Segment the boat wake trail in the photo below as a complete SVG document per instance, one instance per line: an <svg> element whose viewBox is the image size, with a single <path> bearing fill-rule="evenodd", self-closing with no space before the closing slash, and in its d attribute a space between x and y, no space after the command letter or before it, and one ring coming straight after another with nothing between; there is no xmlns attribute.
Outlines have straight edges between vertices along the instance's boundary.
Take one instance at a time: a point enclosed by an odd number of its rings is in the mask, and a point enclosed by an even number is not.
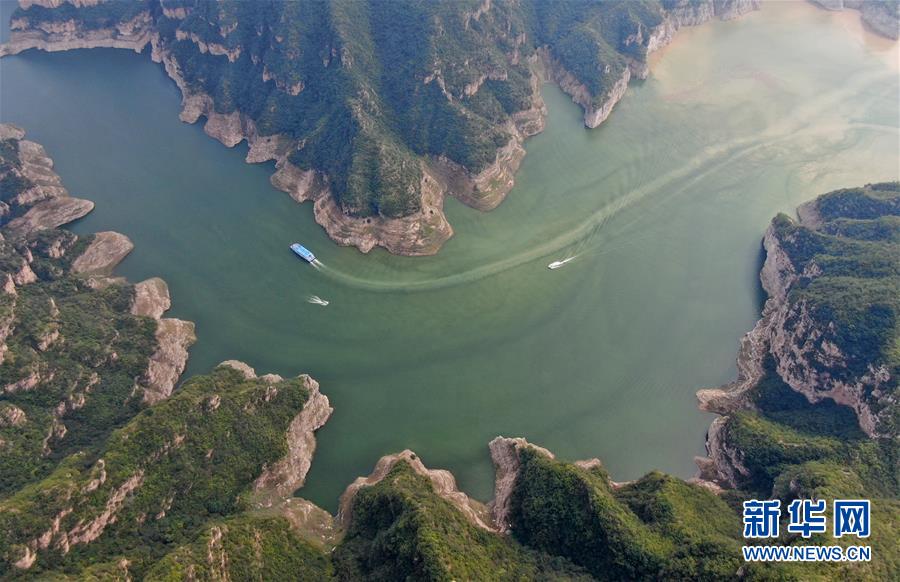
<svg viewBox="0 0 900 582"><path fill-rule="evenodd" d="M577 226L518 254L462 272L418 281L376 280L362 278L330 268L322 269L324 275L346 285L374 292L412 292L432 290L472 282L569 249L568 258L552 262L558 267L585 253L593 253L595 248L605 251L615 250L616 246L600 246L604 238L601 234L605 225L612 217L649 196L655 195L661 200L685 192L714 172L763 150L803 137L817 138L836 130L865 129L896 131L893 127L867 128L865 124L854 123L854 116L846 116L837 124L822 124L822 115L833 111L842 100L855 94L864 94L869 87L884 80L885 73L863 74L851 79L844 86L803 103L761 132L708 146L677 168L659 176L628 192L598 209Z"/></svg>
<svg viewBox="0 0 900 582"><path fill-rule="evenodd" d="M321 306L325 306L329 305L329 301L323 299L316 295L312 295L307 298L307 302L313 304L319 305Z"/></svg>

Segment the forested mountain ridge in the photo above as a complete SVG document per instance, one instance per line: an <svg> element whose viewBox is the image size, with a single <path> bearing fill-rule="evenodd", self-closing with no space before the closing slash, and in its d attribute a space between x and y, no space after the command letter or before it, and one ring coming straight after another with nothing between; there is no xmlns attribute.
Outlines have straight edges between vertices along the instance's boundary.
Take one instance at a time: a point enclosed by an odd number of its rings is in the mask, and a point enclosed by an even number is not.
<svg viewBox="0 0 900 582"><path fill-rule="evenodd" d="M522 140L542 129L544 114L539 88L541 78L556 81L585 109L585 123L593 128L606 118L633 76L647 76L646 55L667 43L678 26L701 23L713 17L730 18L757 7L756 0L664 0L544 2L497 0L454 2L391 1L387 2L332 1L254 2L191 0L138 0L134 2L25 1L12 17L12 39L1 51L7 54L31 48L50 50L105 46L143 50L147 45L184 92L182 119L192 122L205 115L207 132L231 147L246 138L251 145L248 162L277 161L273 183L299 200L315 200L315 217L335 240L367 250L378 244L400 254L432 254L453 233L441 210L446 193L482 210L495 207L512 187L514 174L524 154Z"/></svg>

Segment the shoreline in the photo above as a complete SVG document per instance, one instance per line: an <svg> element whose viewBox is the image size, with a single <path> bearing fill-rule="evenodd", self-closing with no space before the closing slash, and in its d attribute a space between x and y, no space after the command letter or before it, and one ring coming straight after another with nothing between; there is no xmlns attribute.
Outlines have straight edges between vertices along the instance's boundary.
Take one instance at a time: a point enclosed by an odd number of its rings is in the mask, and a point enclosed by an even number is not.
<svg viewBox="0 0 900 582"><path fill-rule="evenodd" d="M143 53L150 45L150 60L160 64L182 93L181 121L194 124L204 117L204 132L230 149L246 139L249 149L245 162L250 163L275 162L276 171L269 179L274 187L287 193L298 203L312 201L315 221L340 245L353 246L365 254L377 245L398 256L435 255L454 232L443 211L444 200L450 196L479 211L491 211L503 201L515 184L515 176L526 153L523 142L544 130L547 114L541 93L542 82L555 82L585 110L585 125L594 129L609 117L615 105L625 96L631 78L646 78L649 72L648 64L631 62L599 107L593 107L586 88L551 57L545 46L529 58L531 73L531 107L511 115L505 126L510 138L506 145L497 150L494 162L476 174L445 158L422 157L421 210L403 218L374 217L358 218L344 213L331 194L327 176L313 169L304 170L293 165L287 159L295 140L282 135L260 135L253 120L237 110L227 114L217 113L212 97L203 93L194 93L187 86L174 59L162 47L150 13L145 10L129 21L107 28L84 31L71 21L22 30L28 22L19 22L7 43L0 45L0 57L34 49L52 52L88 48L118 48ZM735 0L719 10L711 1L696 8L671 12L650 35L648 55L668 44L679 27L704 23L716 16L722 19L737 17L758 7L758 0ZM186 36L199 45L200 51L223 55L231 60L235 56L219 45L208 45ZM183 14L172 12L171 17L184 18Z"/></svg>
<svg viewBox="0 0 900 582"><path fill-rule="evenodd" d="M28 206L28 211L3 226L11 240L23 239L31 233L60 228L83 217L93 210L94 202L71 197L53 168L53 162L41 145L25 139L26 131L12 124L0 124L0 139L17 139L19 149L18 154L23 166L22 173L31 178L34 185L18 196L21 206ZM150 356L147 368L140 380L144 401L151 404L168 397L174 389L187 364L189 347L196 341L194 322L161 317L172 305L167 284L160 278L154 277L134 284L135 296L130 311L132 315L149 317L155 320L157 348ZM69 270L70 275L84 279L89 287L96 289L119 284L130 284L125 278L113 275L115 268L135 247L127 236L112 231L91 233L86 248L73 260ZM38 281L27 260L17 276L8 276L3 289L8 293L15 293L15 286ZM56 251L61 256L67 251L60 246Z"/></svg>

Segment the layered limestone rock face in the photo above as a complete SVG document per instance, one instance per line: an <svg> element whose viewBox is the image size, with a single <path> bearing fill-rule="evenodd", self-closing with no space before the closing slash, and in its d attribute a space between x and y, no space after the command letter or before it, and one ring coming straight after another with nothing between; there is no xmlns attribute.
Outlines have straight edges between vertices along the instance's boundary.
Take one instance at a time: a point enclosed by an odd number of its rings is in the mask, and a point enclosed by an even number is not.
<svg viewBox="0 0 900 582"><path fill-rule="evenodd" d="M96 233L86 250L74 260L70 269L74 274L85 275L109 275L119 263L133 250L134 246L128 237L119 233L110 231Z"/></svg>
<svg viewBox="0 0 900 582"><path fill-rule="evenodd" d="M542 47L536 52L540 58L545 79L556 84L566 93L584 110L584 124L590 128L595 128L607 119L616 103L621 100L627 90L631 75L630 69L626 68L611 90L607 93L599 107L594 105L594 98L590 91L584 83L569 71L554 57L547 47Z"/></svg>
<svg viewBox="0 0 900 582"><path fill-rule="evenodd" d="M742 461L742 452L733 448L725 436L730 415L740 409L754 410L754 390L767 372L764 367L767 358L771 358L777 377L812 404L830 400L853 409L863 433L874 439L897 439L891 419L897 406L896 382L888 363L874 350L862 364L848 352L858 346L846 344L864 340L842 338L840 326L852 325L824 317L807 296L800 292L828 273L831 255L806 257L808 247L819 237L833 235L831 228L841 228L843 214L826 221L818 210L823 201L852 193L863 199L838 200L845 212L853 216L855 205L890 205L890 190L882 190L867 198L869 189L880 185L860 189L836 191L798 207L799 222L795 222L786 217L776 218L767 230L763 240L766 257L759 277L768 297L760 318L753 329L742 338L737 360L737 379L723 387L698 390L697 397L701 409L723 415L712 423L707 435L708 458L697 458L700 477L734 487L750 474ZM849 246L841 260L860 260L858 269L868 268L880 259L864 256L858 259L852 254L860 251ZM835 238L841 244L853 244L854 238ZM863 281L878 281L867 274L859 272ZM894 197L894 216L899 211ZM871 244L866 238L862 244Z"/></svg>
<svg viewBox="0 0 900 582"><path fill-rule="evenodd" d="M13 19L10 24L11 33L9 41L0 45L0 57L17 54L25 50L36 49L52 52L90 48L118 48L141 52L151 40L153 21L149 12L141 12L129 20L108 27L85 29L75 20L33 23L26 19ZM56 8L64 2L30 2L20 1L20 7L27 9L31 4L51 5L47 8ZM92 5L100 2L77 2L69 2L77 6Z"/></svg>
<svg viewBox="0 0 900 582"><path fill-rule="evenodd" d="M132 314L148 317L155 319L160 319L163 313L171 307L171 301L167 284L162 278L154 277L138 283L134 285L135 298L131 310Z"/></svg>
<svg viewBox="0 0 900 582"><path fill-rule="evenodd" d="M41 230L45 230L59 227L74 221L86 215L94 209L94 203L86 200L66 196L40 202L32 207L22 216L14 219L8 225L8 232L15 236L23 236Z"/></svg>
<svg viewBox="0 0 900 582"><path fill-rule="evenodd" d="M0 124L0 140L11 140L17 149L18 167L8 170L26 185L21 192L4 202L0 202L0 225L4 222L3 218L10 214L13 208L27 209L22 215L12 219L5 226L6 232L12 237L24 237L39 230L55 228L81 218L93 210L94 204L90 201L71 197L63 185L60 176L53 170L53 162L41 145L25 139L25 131L11 124Z"/></svg>
<svg viewBox="0 0 900 582"><path fill-rule="evenodd" d="M700 25L714 18L725 20L731 20L760 9L761 4L760 0L703 0L699 2L688 0L677 0L667 5L669 19L676 27Z"/></svg>

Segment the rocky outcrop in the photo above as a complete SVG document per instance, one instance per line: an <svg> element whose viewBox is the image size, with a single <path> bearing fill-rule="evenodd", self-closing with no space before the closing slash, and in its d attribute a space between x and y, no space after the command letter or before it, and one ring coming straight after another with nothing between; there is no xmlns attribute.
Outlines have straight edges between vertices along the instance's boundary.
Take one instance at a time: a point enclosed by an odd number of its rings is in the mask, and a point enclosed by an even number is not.
<svg viewBox="0 0 900 582"><path fill-rule="evenodd" d="M750 475L750 471L744 466L743 457L743 452L731 445L725 435L729 418L725 416L720 416L713 420L707 432L706 441L707 457L694 457L698 470L694 479L698 482L733 488L739 487L743 480Z"/></svg>
<svg viewBox="0 0 900 582"><path fill-rule="evenodd" d="M93 209L94 204L89 201L71 197L62 184L61 177L53 170L53 162L41 145L25 139L25 131L18 127L10 124L0 124L0 139L14 141L17 151L17 163L7 172L12 172L24 186L16 195L7 198L3 205L5 212L0 213L0 219L12 206L25 211L22 215L12 219L6 226L6 232L13 238L24 237L35 231L56 228L85 216Z"/></svg>
<svg viewBox="0 0 900 582"><path fill-rule="evenodd" d="M2 403L0 406L0 427L20 427L27 422L27 417L25 412L20 408L10 403Z"/></svg>
<svg viewBox="0 0 900 582"><path fill-rule="evenodd" d="M0 216L8 213L12 207L18 208L22 215L12 219L6 226L6 232L13 238L24 237L35 231L55 228L76 220L89 213L94 207L93 202L71 197L62 184L61 179L53 168L53 162L40 144L24 139L25 131L11 124L0 124L0 139L13 141L17 150L16 164L6 171L13 174L24 185L16 195L6 197Z"/></svg>
<svg viewBox="0 0 900 582"><path fill-rule="evenodd" d="M806 301L799 301L780 312L771 339L770 351L775 359L779 376L796 391L803 394L812 404L828 399L853 409L863 431L873 438L896 436L880 431L877 410L883 410L895 403L890 388L891 374L886 365L870 365L864 374L845 380L839 378L848 367L848 358L839 347L829 340L829 329L823 329L820 322L812 318Z"/></svg>
<svg viewBox="0 0 900 582"><path fill-rule="evenodd" d="M19 0L19 4L21 8L26 9L33 5L48 8L55 8L67 3L77 7L81 7L94 6L108 0Z"/></svg>
<svg viewBox="0 0 900 582"><path fill-rule="evenodd" d="M131 310L131 314L155 318L158 322L155 334L157 348L151 356L144 376L139 379L137 387L143 392L143 401L149 404L153 404L169 397L186 366L188 357L188 349L196 340L194 323L173 318L162 318L163 313L171 307L168 285L161 278L151 278L135 285L135 295Z"/></svg>
<svg viewBox="0 0 900 582"><path fill-rule="evenodd" d="M353 246L366 253L376 246L380 246L392 253L411 256L435 254L453 233L452 229L443 212L443 193L439 181L426 169L423 173L421 184L421 209L414 214L400 218L388 218L381 216L358 218L344 213L327 190L320 190L314 204L314 216L317 223L323 227L332 239L342 245Z"/></svg>
<svg viewBox="0 0 900 582"><path fill-rule="evenodd" d="M581 106L584 111L584 124L590 128L595 128L607 119L616 103L622 98L627 90L631 75L631 68L625 68L610 90L603 96L598 105L594 96L585 84L573 74L565 69L561 62L555 58L547 47L541 47L537 52L542 64L542 69L547 80L556 84L566 93L570 96L575 103Z"/></svg>
<svg viewBox="0 0 900 582"><path fill-rule="evenodd" d="M325 424L333 411L327 397L320 392L318 383L308 375L300 375L300 379L309 394L301 412L291 421L287 433L288 452L282 459L264 469L253 485L254 491L262 496L257 498L258 506L269 507L289 497L304 484L306 476L310 468L316 445L314 433Z"/></svg>
<svg viewBox="0 0 900 582"><path fill-rule="evenodd" d="M96 233L85 251L76 258L71 267L71 273L82 275L107 275L133 250L134 246L130 239L124 235L111 231Z"/></svg>
<svg viewBox="0 0 900 582"><path fill-rule="evenodd" d="M457 488L455 479L451 473L445 470L427 469L416 454L409 450L405 450L400 453L382 457L377 463L372 473L366 477L359 477L345 490L340 499L338 518L344 528L348 526L352 511L352 505L358 491L362 488L374 485L382 481L397 463L406 463L414 472L429 479L436 494L449 502L462 512L471 523L487 531L498 531L493 526L486 510L482 505L471 499Z"/></svg>
<svg viewBox="0 0 900 582"><path fill-rule="evenodd" d="M68 192L63 186L60 178L53 169L53 162L41 145L35 142L23 139L25 132L14 126L6 126L12 130L1 132L11 137L2 139L14 139L18 141L18 153L20 165L17 173L31 185L17 195L9 199L10 204L26 207L34 205L42 201L69 196Z"/></svg>
<svg viewBox="0 0 900 582"><path fill-rule="evenodd" d="M91 493L106 482L105 460L99 459L92 470L100 476L80 491L73 489L71 482L65 494L66 506L59 510L50 522L50 526L37 537L19 546L20 558L12 563L17 569L24 570L31 568L40 552L54 549L62 554L68 553L73 545L87 544L97 539L109 525L116 522L117 515L129 498L143 484L144 470L140 469L134 472L117 487L108 491L102 509L98 507L96 513L90 514L90 518L80 519L71 528L64 524L70 521L76 507L70 504L74 497Z"/></svg>
<svg viewBox="0 0 900 582"><path fill-rule="evenodd" d="M13 219L7 226L7 231L13 236L24 236L33 232L55 228L62 226L83 217L93 210L94 203L86 200L65 196L41 202L31 207L23 216Z"/></svg>
<svg viewBox="0 0 900 582"><path fill-rule="evenodd" d="M510 531L511 526L509 517L511 497L516 484L521 464L519 454L522 449L528 448L552 459L554 455L548 450L530 443L523 438L510 438L498 436L489 443L490 455L495 468L495 477L494 498L489 505L495 527L500 531L505 533Z"/></svg>
<svg viewBox="0 0 900 582"><path fill-rule="evenodd" d="M155 277L138 283L134 285L135 298L130 312L135 315L150 317L156 319L160 319L163 313L171 307L171 301L168 287L165 281L157 277Z"/></svg>
<svg viewBox="0 0 900 582"><path fill-rule="evenodd" d="M338 543L343 532L338 526L334 518L330 513L307 500L297 497L289 497L283 501L279 507L280 515L287 519L293 529L308 541L329 551Z"/></svg>
<svg viewBox="0 0 900 582"><path fill-rule="evenodd" d="M158 321L155 337L157 342L157 349L151 356L147 370L139 383L143 391L143 401L149 404L153 404L169 397L186 366L188 355L188 349L196 340L194 323L172 318L163 318Z"/></svg>

